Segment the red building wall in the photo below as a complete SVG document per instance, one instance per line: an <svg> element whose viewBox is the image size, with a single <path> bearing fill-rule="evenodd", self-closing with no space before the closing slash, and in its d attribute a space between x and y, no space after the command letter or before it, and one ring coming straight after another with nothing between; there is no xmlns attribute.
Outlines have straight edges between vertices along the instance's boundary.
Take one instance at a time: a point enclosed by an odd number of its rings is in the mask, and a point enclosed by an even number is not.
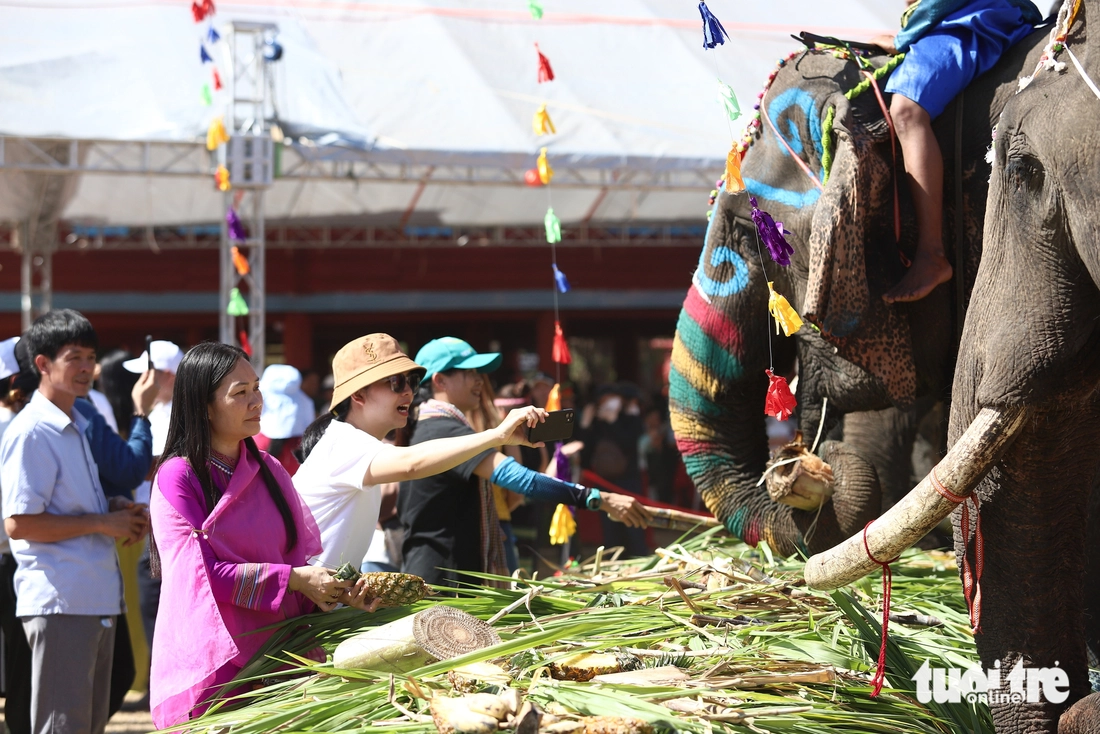
<svg viewBox="0 0 1100 734"><path fill-rule="evenodd" d="M467 338L480 349L495 339L506 349L537 349L548 365L553 322L549 308L516 307L494 302L476 305L477 292L549 293L553 283L549 252L545 247L413 247L336 249L272 248L267 251L267 297L308 297L303 312L268 311L268 343L285 346L286 360L301 367L321 366L339 346L356 336L378 330L389 331L415 349L427 339L447 333ZM216 295L219 280L217 250L90 250L57 252L53 258L54 303L84 310L94 322L104 347L122 346L138 351L146 333L188 345L217 336ZM560 296L568 335L612 338L628 353L631 339L672 335L678 310L673 296L687 289L699 255L693 247L644 246L640 247L566 247L558 250L559 264L577 293L585 293L593 308L575 309L576 293ZM430 293L459 291L470 293L461 309L366 312L341 308L337 294L401 294L413 291ZM0 336L19 332L20 255L11 251L0 253ZM633 294L628 307L612 307L595 302L622 292ZM196 296L205 296L210 306L196 309ZM653 294L654 308L647 307L647 293ZM631 365L622 364L624 376L629 376Z"/></svg>

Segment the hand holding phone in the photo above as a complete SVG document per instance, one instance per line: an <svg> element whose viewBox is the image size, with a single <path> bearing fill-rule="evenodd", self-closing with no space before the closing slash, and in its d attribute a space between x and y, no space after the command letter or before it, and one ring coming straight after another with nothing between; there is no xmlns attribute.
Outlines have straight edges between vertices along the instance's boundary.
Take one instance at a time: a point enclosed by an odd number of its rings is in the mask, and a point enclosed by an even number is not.
<svg viewBox="0 0 1100 734"><path fill-rule="evenodd" d="M154 366L152 357L151 352L151 345L154 338L150 335L145 336L145 348L147 359L147 370L153 370Z"/></svg>
<svg viewBox="0 0 1100 734"><path fill-rule="evenodd" d="M528 428L528 439L531 443L564 441L572 437L574 422L574 409L565 409L557 411L550 411L545 421L533 427Z"/></svg>

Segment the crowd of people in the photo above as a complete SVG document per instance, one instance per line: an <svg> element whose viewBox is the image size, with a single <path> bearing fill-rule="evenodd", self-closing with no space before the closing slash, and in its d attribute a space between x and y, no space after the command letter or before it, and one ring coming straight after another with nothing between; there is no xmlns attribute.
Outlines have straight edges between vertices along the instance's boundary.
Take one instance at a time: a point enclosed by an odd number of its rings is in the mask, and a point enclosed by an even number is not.
<svg viewBox="0 0 1100 734"><path fill-rule="evenodd" d="M488 375L501 366L502 355L479 353L458 337L435 338L410 358L389 334L368 334L345 345L332 359L331 396L324 396L321 378L286 365L270 365L258 376L243 350L211 341L185 351L169 341L152 341L139 357L115 350L97 360L99 345L93 325L77 311L56 309L37 319L24 335L0 343L0 488L6 537L0 560L0 592L7 726L13 732L102 732L134 678L117 545L145 544L137 575L143 627L151 651L150 706L155 726L170 727L201 713L267 639L260 630L278 621L345 605L373 612L380 602L367 596L363 581L339 581L334 570L347 562L366 570L401 570L443 587L485 582L472 574L510 575L519 565L509 514L523 501L599 512L635 552L647 552L643 534L650 515L633 494L604 491L572 482L573 472L552 471L552 456L569 454L626 490L639 492L639 456L647 456L653 476L666 474L672 444L665 424L642 414L637 394L611 387L580 415L578 438L568 451L527 441L527 431L546 419L547 380L506 385L498 399Z"/></svg>

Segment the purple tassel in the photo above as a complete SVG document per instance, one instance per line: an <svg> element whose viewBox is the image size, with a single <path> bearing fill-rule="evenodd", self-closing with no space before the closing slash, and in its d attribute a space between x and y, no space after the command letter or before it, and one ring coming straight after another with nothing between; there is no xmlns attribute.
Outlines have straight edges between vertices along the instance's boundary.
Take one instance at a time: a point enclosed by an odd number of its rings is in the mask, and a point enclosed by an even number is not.
<svg viewBox="0 0 1100 734"><path fill-rule="evenodd" d="M555 468L555 474L558 479L564 481L571 481L572 477L572 471L569 457L564 454L562 450L563 443L557 443L553 457Z"/></svg>
<svg viewBox="0 0 1100 734"><path fill-rule="evenodd" d="M790 256L794 251L785 239L782 225L775 222L770 214L759 209L756 198L750 195L749 199L752 210L751 215L760 236L774 261L781 266L786 267L790 265Z"/></svg>
<svg viewBox="0 0 1100 734"><path fill-rule="evenodd" d="M701 1L699 4L699 9L703 23L703 34L704 38L703 45L704 49L712 49L719 45L723 44L728 35L718 19L710 11L705 2Z"/></svg>
<svg viewBox="0 0 1100 734"><path fill-rule="evenodd" d="M227 226L229 239L235 242L245 242L248 238L244 227L235 209L229 208L226 215Z"/></svg>
<svg viewBox="0 0 1100 734"><path fill-rule="evenodd" d="M555 282L560 293L567 293L570 289L570 285L565 275L558 267L556 263L552 264Z"/></svg>
<svg viewBox="0 0 1100 734"><path fill-rule="evenodd" d="M204 45L200 44L200 55L201 63L207 63L213 61L212 57L209 55Z"/></svg>

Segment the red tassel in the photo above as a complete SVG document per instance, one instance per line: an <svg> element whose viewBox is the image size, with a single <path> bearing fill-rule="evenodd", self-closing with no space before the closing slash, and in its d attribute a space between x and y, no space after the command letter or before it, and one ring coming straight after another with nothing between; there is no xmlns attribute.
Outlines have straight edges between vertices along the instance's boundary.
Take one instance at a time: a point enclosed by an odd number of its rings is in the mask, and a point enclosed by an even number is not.
<svg viewBox="0 0 1100 734"><path fill-rule="evenodd" d="M788 419L792 414L797 402L791 391L785 378L773 374L769 368L766 372L770 380L765 403L765 414L772 416L782 421Z"/></svg>
<svg viewBox="0 0 1100 734"><path fill-rule="evenodd" d="M215 6L213 0L203 0L202 5L202 9L205 15L210 16L214 15L216 11Z"/></svg>
<svg viewBox="0 0 1100 734"><path fill-rule="evenodd" d="M216 68L213 71L214 90L221 90L223 87L221 79L219 74Z"/></svg>
<svg viewBox="0 0 1100 734"><path fill-rule="evenodd" d="M202 21L205 17L205 13L201 5L197 2L193 2L191 8L194 20L197 23Z"/></svg>
<svg viewBox="0 0 1100 734"><path fill-rule="evenodd" d="M538 61L539 65L538 72L538 82L541 83L554 80L554 74L548 58L543 54L536 43L535 45L538 55Z"/></svg>
<svg viewBox="0 0 1100 734"><path fill-rule="evenodd" d="M242 329L239 333L240 344L243 351L250 357L252 357L252 348L249 340L247 331Z"/></svg>
<svg viewBox="0 0 1100 734"><path fill-rule="evenodd" d="M571 363L571 355L568 344L561 327L560 322L556 321L552 352L552 359L555 363L566 365Z"/></svg>

